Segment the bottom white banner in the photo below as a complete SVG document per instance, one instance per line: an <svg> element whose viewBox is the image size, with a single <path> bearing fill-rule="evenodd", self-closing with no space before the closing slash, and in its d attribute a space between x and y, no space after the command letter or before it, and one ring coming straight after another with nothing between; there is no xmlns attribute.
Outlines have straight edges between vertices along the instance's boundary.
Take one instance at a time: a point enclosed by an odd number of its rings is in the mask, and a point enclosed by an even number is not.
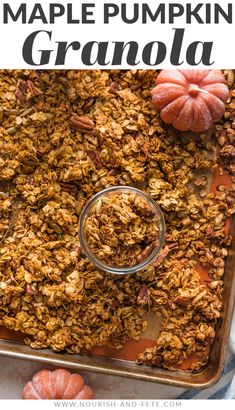
<svg viewBox="0 0 235 410"><path fill-rule="evenodd" d="M166 409L184 409L197 410L200 405L200 409L213 410L221 410L221 400L42 400L32 402L31 400L0 400L0 409L3 410L25 410L29 409L32 410L32 405L34 410L42 410L67 409L91 409L95 408L102 409L113 409L111 408L120 409L130 408L133 409L153 409L157 408ZM226 410L234 410L234 400L226 400Z"/></svg>

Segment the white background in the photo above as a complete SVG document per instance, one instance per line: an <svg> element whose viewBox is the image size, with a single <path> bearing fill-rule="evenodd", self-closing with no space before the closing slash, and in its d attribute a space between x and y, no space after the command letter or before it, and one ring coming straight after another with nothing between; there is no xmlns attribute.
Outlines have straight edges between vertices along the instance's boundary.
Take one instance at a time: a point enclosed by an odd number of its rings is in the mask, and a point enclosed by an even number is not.
<svg viewBox="0 0 235 410"><path fill-rule="evenodd" d="M170 55L174 33L173 28L185 28L185 36L180 59L185 61L179 68L191 68L185 60L185 53L189 44L194 41L213 41L212 57L213 65L206 68L235 68L234 42L235 34L235 24L228 24L222 17L220 24L199 24L194 20L190 25L185 23L185 15L178 18L174 24L160 24L160 22L141 23L141 17L139 22L131 25L122 22L120 15L112 19L109 25L103 23L103 3L115 3L119 5L125 1L121 0L108 1L100 0L85 0L84 3L95 3L94 16L96 24L66 24L66 16L59 17L53 25L38 22L33 24L21 24L20 21L14 22L10 21L8 25L3 24L3 3L8 3L0 0L0 68L30 68L24 61L22 54L22 47L27 36L37 30L47 30L53 32L51 42L46 34L41 34L35 43L34 58L37 63L40 59L39 49L52 49L50 63L42 67L47 69L55 67L55 59L57 46L56 41L78 41L83 45L89 41L110 41L110 47L107 60L112 60L113 50L112 41L138 41L140 51L150 41L163 41L167 47L167 55L162 64L157 68L173 68L170 62ZM81 62L81 52L70 49L65 62L65 66L57 66L57 68L88 68ZM47 17L49 16L48 9L48 3L59 3L63 4L74 3L74 17L79 18L81 14L81 0L61 0L55 1L39 0ZM174 4L175 0L167 1L145 0L154 12L157 5L162 2L166 4L166 19L169 2ZM131 0L126 0L130 17L133 12L132 6L135 2L141 4L145 1ZM29 18L35 2L31 0L23 0L27 5L28 14ZM17 0L8 1L12 9L16 12L21 2ZM205 3L219 3L226 11L228 2L225 0L209 1ZM131 68L152 68L141 63L137 66ZM99 67L96 63L91 68L111 68L111 63L105 67ZM184 0L175 2L184 5L190 1ZM196 6L200 1L191 0L192 5ZM121 68L129 68L124 61ZM204 68L201 64L194 68ZM235 3L234 0L230 0L229 3ZM199 14L203 17L203 12Z"/></svg>

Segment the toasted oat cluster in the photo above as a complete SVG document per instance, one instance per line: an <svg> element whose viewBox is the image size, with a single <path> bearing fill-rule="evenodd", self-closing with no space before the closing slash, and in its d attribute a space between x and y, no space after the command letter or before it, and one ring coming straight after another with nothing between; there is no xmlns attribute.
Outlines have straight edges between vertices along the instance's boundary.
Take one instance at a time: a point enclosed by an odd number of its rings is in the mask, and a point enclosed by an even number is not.
<svg viewBox="0 0 235 410"><path fill-rule="evenodd" d="M110 266L119 267L131 267L139 264L145 261L159 244L159 218L153 205L148 202L144 197L134 192L121 192L119 191L106 194L91 208L84 227L84 231L89 250L98 260Z"/></svg>
<svg viewBox="0 0 235 410"><path fill-rule="evenodd" d="M151 90L154 85L157 72L149 70L113 71L86 70L78 71L59 71L0 70L0 313L0 324L26 334L25 342L33 348L47 348L74 353L97 346L111 345L121 349L126 340L138 340L147 325L146 314L150 310L163 318L155 346L142 353L137 361L171 369L193 356L190 370L198 370L207 363L209 351L214 338L216 321L221 316L224 266L231 238L227 230L226 220L234 213L235 129L235 94L233 70L224 71L231 91L224 119L206 134L195 136L188 134L181 135L162 123L151 102ZM144 190L161 206L166 222L166 243L154 263L137 274L118 277L98 270L82 253L78 238L79 217L82 209L90 197L105 188L116 185L129 185ZM210 192L210 176L215 169L219 176L214 191ZM232 176L232 183L228 185L222 175L224 171Z"/></svg>

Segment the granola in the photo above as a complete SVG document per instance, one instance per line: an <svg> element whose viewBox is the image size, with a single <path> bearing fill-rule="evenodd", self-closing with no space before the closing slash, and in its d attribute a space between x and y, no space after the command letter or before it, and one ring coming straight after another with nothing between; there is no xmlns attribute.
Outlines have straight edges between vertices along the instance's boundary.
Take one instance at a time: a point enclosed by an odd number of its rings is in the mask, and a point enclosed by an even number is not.
<svg viewBox="0 0 235 410"><path fill-rule="evenodd" d="M157 73L151 70L109 71L89 70L63 71L1 70L0 76L0 324L26 334L25 342L33 348L50 348L56 351L64 350L73 353L96 346L110 345L120 349L127 340L138 340L147 326L146 313L150 310L164 317L155 346L142 353L137 361L172 369L194 354L191 370L199 370L208 361L209 349L214 340L216 320L221 316L224 266L231 238L226 229L226 222L234 211L234 183L235 95L234 76L231 70L224 71L230 87L230 95L223 120L207 133L202 135L180 134L163 124L151 103L150 89L154 86ZM81 211L90 197L105 188L116 185L129 185L142 189L160 204L166 223L166 243L156 262L135 275L117 277L98 270L83 254L78 239L78 224ZM233 177L231 186L221 183L214 192L209 193L210 175L216 168L221 175L225 170ZM208 269L208 277L203 279L198 269L198 264Z"/></svg>
<svg viewBox="0 0 235 410"><path fill-rule="evenodd" d="M130 267L135 266L145 261L159 245L159 217L153 205L144 197L138 193L125 190L117 190L119 191L110 192L101 196L90 209L84 224L84 232L89 250L98 260L110 266L119 267Z"/></svg>

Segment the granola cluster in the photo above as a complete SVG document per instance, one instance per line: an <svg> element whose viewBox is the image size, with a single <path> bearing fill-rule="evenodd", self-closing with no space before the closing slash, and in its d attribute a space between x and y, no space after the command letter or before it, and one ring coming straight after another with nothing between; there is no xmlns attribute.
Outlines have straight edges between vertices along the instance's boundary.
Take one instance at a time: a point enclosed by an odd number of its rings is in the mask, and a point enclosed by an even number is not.
<svg viewBox="0 0 235 410"><path fill-rule="evenodd" d="M163 317L155 347L142 353L137 361L172 369L194 354L191 370L198 370L207 363L209 350L215 336L215 323L221 315L224 266L231 238L227 231L227 220L234 213L235 129L235 97L234 74L232 70L224 71L231 91L224 118L213 130L203 135L180 134L162 123L151 102L150 94L157 72L149 70L72 71L2 70L0 75L0 324L10 329L19 330L26 334L25 342L33 348L50 348L56 351L64 350L73 353L96 346L111 345L121 349L126 340L138 340L147 325L146 313L150 310ZM164 214L166 225L166 242L156 261L138 274L118 277L100 271L83 255L78 239L79 216L88 199L102 189L116 185L129 185L142 189L158 202ZM219 184L214 192L209 192L211 174L216 169L221 175L225 170L232 175L232 185ZM202 270L208 270L208 275L202 275Z"/></svg>
<svg viewBox="0 0 235 410"><path fill-rule="evenodd" d="M138 193L120 190L104 194L90 209L84 225L84 233L89 250L98 260L110 266L117 267L130 267L135 266L145 261L159 245L159 217L154 207L148 200Z"/></svg>

